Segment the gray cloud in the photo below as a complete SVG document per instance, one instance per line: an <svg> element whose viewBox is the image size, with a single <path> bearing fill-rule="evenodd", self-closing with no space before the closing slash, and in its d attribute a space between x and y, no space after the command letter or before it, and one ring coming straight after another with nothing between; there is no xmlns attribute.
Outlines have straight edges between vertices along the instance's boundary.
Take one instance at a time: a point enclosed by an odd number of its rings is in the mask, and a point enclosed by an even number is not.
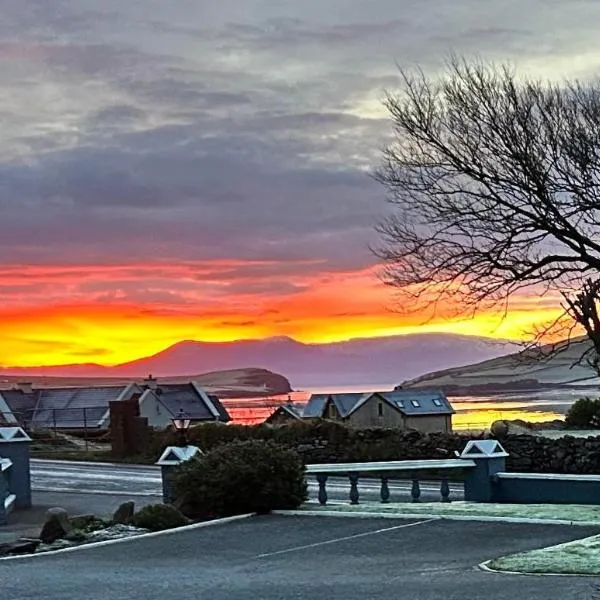
<svg viewBox="0 0 600 600"><path fill-rule="evenodd" d="M61 0L50 4L41 0L6 0L0 25L0 91L4 100L0 154L0 203L4 227L0 242L2 262L74 262L164 258L174 260L237 259L296 261L289 269L342 270L368 266L373 260L366 247L373 239L372 226L386 210L382 192L366 175L391 131L379 102L385 89L397 86L396 62L406 67L418 63L433 73L449 50L496 60L509 60L534 73L561 77L569 71L584 76L596 69L594 24L600 16L598 2L533 0L524 5L515 1L485 5L476 0L449 3L438 0L374 0L368 3L352 0L280 2L270 7L256 0L223 0L213 4L146 0L144 14L129 0Z"/></svg>

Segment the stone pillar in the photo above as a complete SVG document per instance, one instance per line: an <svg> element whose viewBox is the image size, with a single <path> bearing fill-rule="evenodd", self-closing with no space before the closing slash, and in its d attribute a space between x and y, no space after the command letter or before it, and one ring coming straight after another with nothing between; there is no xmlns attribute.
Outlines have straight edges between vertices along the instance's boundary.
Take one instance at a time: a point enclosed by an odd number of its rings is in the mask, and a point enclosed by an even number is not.
<svg viewBox="0 0 600 600"><path fill-rule="evenodd" d="M508 454L497 440L474 440L468 442L466 447L460 455L461 459L473 460L476 466L467 470L464 486L464 496L466 501L477 502L491 502L495 501L493 476L498 473L506 471L506 458Z"/></svg>
<svg viewBox="0 0 600 600"><path fill-rule="evenodd" d="M30 445L31 439L21 427L0 427L0 458L8 458L13 463L8 473L8 484L10 493L16 496L14 505L16 508L26 509L32 506L31 489L30 464Z"/></svg>
<svg viewBox="0 0 600 600"><path fill-rule="evenodd" d="M185 461L202 452L198 447L188 445L184 447L174 446L170 446L165 449L159 459L155 464L161 467L161 473L163 497L163 503L170 504L175 500L173 492L172 480L175 468Z"/></svg>

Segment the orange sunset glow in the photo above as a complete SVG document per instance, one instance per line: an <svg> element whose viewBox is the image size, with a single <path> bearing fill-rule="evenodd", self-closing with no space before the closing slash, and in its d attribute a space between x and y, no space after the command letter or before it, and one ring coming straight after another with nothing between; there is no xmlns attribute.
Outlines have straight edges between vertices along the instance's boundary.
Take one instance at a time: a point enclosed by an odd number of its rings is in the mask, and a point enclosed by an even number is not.
<svg viewBox="0 0 600 600"><path fill-rule="evenodd" d="M470 319L425 319L420 313L405 315L395 311L390 290L382 285L373 269L344 272L328 272L316 264L308 264L313 272L288 276L284 265L268 262L215 261L211 263L154 264L119 266L72 266L3 268L0 272L0 321L4 342L0 350L0 363L6 366L29 366L83 363L115 364L153 354L180 340L224 341L285 335L304 342L331 342L357 337L385 336L421 332L444 332L518 340L531 332L533 325L556 318L557 309L533 298L521 297L504 319L498 313L481 313ZM255 285L263 282L269 286L263 291ZM287 265L292 272L302 264ZM244 293L243 284L253 284Z"/></svg>

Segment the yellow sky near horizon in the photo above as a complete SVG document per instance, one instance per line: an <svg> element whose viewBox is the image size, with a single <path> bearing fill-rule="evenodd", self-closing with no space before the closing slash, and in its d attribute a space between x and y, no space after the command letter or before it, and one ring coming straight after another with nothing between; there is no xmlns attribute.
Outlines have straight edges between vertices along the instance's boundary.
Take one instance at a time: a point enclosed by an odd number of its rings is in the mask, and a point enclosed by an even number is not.
<svg viewBox="0 0 600 600"><path fill-rule="evenodd" d="M220 342L285 335L306 343L333 342L356 338L439 332L517 340L529 338L534 327L555 319L561 312L548 298L516 297L506 315L496 312L482 312L469 319L436 317L428 320L422 313L403 314L395 311L392 291L381 284L372 269L337 273L316 272L294 277L283 276L280 293L276 285L251 293L237 290L239 281L226 279L232 265L204 264L200 265L131 265L127 267L24 267L12 279L5 273L0 288L0 322L4 342L0 347L0 364L4 366L32 366L83 363L116 364L154 354L181 340ZM295 285L294 289L283 287L286 281ZM22 287L29 280L32 289ZM8 293L7 280L13 288Z"/></svg>

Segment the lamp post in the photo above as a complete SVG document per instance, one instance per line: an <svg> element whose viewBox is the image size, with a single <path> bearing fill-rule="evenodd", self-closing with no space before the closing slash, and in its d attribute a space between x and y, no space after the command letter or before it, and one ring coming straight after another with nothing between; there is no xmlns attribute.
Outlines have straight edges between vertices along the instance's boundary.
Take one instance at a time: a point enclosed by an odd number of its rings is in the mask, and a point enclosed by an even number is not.
<svg viewBox="0 0 600 600"><path fill-rule="evenodd" d="M177 433L177 445L180 447L187 447L188 444L187 439L187 432L189 428L191 420L189 419L187 414L181 408L178 414L172 420L173 425Z"/></svg>

